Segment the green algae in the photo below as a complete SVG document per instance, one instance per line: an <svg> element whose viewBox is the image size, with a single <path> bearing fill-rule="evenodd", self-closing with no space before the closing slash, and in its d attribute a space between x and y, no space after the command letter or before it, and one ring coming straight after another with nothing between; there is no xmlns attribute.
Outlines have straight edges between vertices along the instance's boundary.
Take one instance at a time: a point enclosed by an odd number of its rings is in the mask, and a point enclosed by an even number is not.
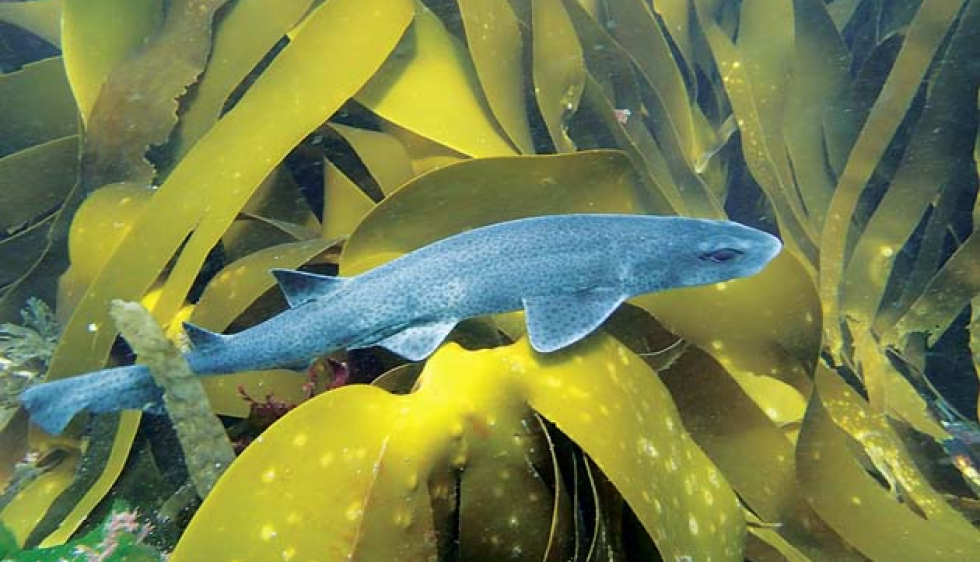
<svg viewBox="0 0 980 562"><path fill-rule="evenodd" d="M161 553L143 542L154 527L136 510L130 511L121 505L114 505L112 511L101 524L81 537L59 546L22 550L18 545L16 539L10 529L0 524L0 556L5 562L86 562L92 560L108 562L158 562L165 559Z"/></svg>

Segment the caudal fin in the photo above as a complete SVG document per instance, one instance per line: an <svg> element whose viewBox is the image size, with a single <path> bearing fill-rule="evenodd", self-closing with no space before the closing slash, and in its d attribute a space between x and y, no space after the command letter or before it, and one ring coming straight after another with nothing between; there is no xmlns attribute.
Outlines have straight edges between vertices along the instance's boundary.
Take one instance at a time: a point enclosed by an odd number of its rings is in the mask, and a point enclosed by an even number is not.
<svg viewBox="0 0 980 562"><path fill-rule="evenodd" d="M103 370L42 384L29 388L19 395L19 401L27 410L33 422L50 434L60 434L75 415L83 411L98 413L119 411L129 409L160 409L162 402L162 390L154 384L147 368L141 364Z"/></svg>

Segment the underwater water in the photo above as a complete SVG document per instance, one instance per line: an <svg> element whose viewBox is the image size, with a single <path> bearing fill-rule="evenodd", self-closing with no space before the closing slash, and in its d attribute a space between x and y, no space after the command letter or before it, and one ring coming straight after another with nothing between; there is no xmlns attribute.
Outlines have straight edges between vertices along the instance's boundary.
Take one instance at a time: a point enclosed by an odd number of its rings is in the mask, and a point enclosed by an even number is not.
<svg viewBox="0 0 980 562"><path fill-rule="evenodd" d="M0 0L0 561L332 562L361 561L971 562L980 559L980 311L979 159L980 0ZM636 215L712 220L651 219L635 230Z"/></svg>

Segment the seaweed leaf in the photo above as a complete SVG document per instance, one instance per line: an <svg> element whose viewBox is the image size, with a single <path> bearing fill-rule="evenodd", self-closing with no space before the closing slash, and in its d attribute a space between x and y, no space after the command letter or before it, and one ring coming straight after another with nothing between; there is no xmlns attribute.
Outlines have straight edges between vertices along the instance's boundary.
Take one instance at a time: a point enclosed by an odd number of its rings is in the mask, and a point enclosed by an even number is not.
<svg viewBox="0 0 980 562"><path fill-rule="evenodd" d="M183 101L180 119L174 131L174 160L179 161L186 153L214 124L222 114L233 92L283 38L288 30L294 27L309 10L313 0L241 0L227 6L215 23L214 38L210 57L204 72L189 93L189 99Z"/></svg>
<svg viewBox="0 0 980 562"><path fill-rule="evenodd" d="M532 75L536 102L556 152L573 152L575 147L566 130L566 120L578 107L584 85L584 63L582 49L569 16L560 0L540 0L531 3L532 21Z"/></svg>
<svg viewBox="0 0 980 562"><path fill-rule="evenodd" d="M844 269L851 245L847 241L855 239L850 233L854 214L860 197L911 103L937 51L951 29L963 4L964 0L925 0L912 23L894 65L852 150L833 196L821 237L820 260L820 292L823 309L825 338L830 352L835 358L842 355L843 338L841 331L841 285L844 280Z"/></svg>
<svg viewBox="0 0 980 562"><path fill-rule="evenodd" d="M854 561L858 560L847 545L827 526L806 502L805 492L797 478L793 452L801 448L791 440L784 427L777 423L781 414L763 408L742 385L740 379L751 377L761 384L773 384L763 375L732 375L716 361L700 350L690 350L679 358L662 376L692 437L717 466L747 507L764 522L779 525L772 531L816 560L828 559ZM798 415L794 410L789 417Z"/></svg>
<svg viewBox="0 0 980 562"><path fill-rule="evenodd" d="M408 154L404 147L398 139L387 133L367 130L338 124L331 124L330 127L334 130L350 145L354 152L364 164L385 195L392 193L405 182L412 178L414 174Z"/></svg>
<svg viewBox="0 0 980 562"><path fill-rule="evenodd" d="M718 23L714 21L705 0L696 0L694 4L699 23L716 62L725 90L732 105L740 133L745 162L753 177L765 193L775 212L784 242L812 277L816 277L814 267L817 258L816 233L811 226L798 194L781 135L781 126L784 116L784 90L789 69L789 55L793 52L794 32L792 6L784 1L775 10L768 2L752 1L743 3L738 43L732 41ZM767 50L765 44L773 33L777 34L779 47Z"/></svg>
<svg viewBox="0 0 980 562"><path fill-rule="evenodd" d="M523 62L524 48L524 38L515 15L508 2L488 2L484 0L458 0L459 10L466 33L467 45L487 101L501 127L521 153L530 154L535 152L530 132L524 97L525 87Z"/></svg>
<svg viewBox="0 0 980 562"><path fill-rule="evenodd" d="M33 220L37 219L57 208L67 195L74 181L78 144L78 137L73 135L42 143L0 158L0 239L21 229Z"/></svg>
<svg viewBox="0 0 980 562"><path fill-rule="evenodd" d="M840 409L856 402L855 394L826 369L819 369L817 375L817 390L813 394L801 432L797 456L798 477L811 505L834 530L863 554L876 562L896 562L914 559L961 561L980 548L980 538L970 524L958 514L949 515L949 506L944 507L939 515L932 511L924 516L901 504L870 475L864 471L850 452L846 435L842 429L848 422L861 420ZM862 521L878 521L876 525L861 524Z"/></svg>
<svg viewBox="0 0 980 562"><path fill-rule="evenodd" d="M328 160L324 158L324 191L323 226L322 237L328 239L347 236L354 230L363 218L374 206L374 201L357 186L347 175Z"/></svg>
<svg viewBox="0 0 980 562"><path fill-rule="evenodd" d="M21 70L0 76L0 98L4 101L0 113L0 157L46 142L77 134L77 121L75 105L72 99L61 58L56 57L25 65ZM28 114L31 119L23 119Z"/></svg>
<svg viewBox="0 0 980 562"><path fill-rule="evenodd" d="M784 141L801 200L812 228L821 229L837 181L828 165L824 138L823 121L825 113L832 110L840 111L835 104L848 80L848 66L850 54L827 12L826 4L818 0L794 0L795 45L791 78L786 86L785 101L785 118L782 124ZM850 119L854 119L854 115L846 115Z"/></svg>
<svg viewBox="0 0 980 562"><path fill-rule="evenodd" d="M739 560L745 524L733 493L681 427L668 395L642 362L610 338L598 336L563 353L545 357L532 353L526 341L489 351L469 352L448 343L426 365L415 392L399 397L365 386L344 387L317 397L289 413L239 458L202 506L172 556L174 562L202 557L212 559L265 560L286 551L292 556L400 560L418 560L436 556L434 536L447 530L432 526L443 519L433 514L429 498L447 498L445 469L466 467L462 474L486 475L484 486L462 488L464 507L472 501L495 503L495 488L521 485L528 501L502 507L485 526L518 524L525 529L539 508L546 529L552 502L546 501L547 488L529 493L536 477L526 472L526 430L521 426L531 406L583 447L627 501L666 556ZM480 547L521 560L539 560L547 533L508 533L486 543L460 544L461 552ZM312 431L342 422L347 430L316 438ZM611 440L594 428L600 422L618 437ZM264 516L258 517L238 507L243 500ZM287 451L302 450L301 463Z"/></svg>
<svg viewBox="0 0 980 562"><path fill-rule="evenodd" d="M211 24L214 13L228 0L174 0L166 4L164 17L159 29L127 57L119 60L103 82L86 123L87 136L83 148L80 179L83 192L89 192L106 184L127 181L150 185L157 171L144 156L149 148L165 143L177 121L177 100L196 79L204 67L211 47Z"/></svg>
<svg viewBox="0 0 980 562"><path fill-rule="evenodd" d="M419 177L390 196L361 222L346 246L341 261L342 274L351 275L364 271L409 251L468 228L534 215L579 212L635 212L643 210L641 190L636 184L629 161L622 153L614 151L592 151L572 155L493 158L465 161ZM447 215L442 209L446 202L464 198L469 204ZM403 223L398 217L414 216L412 223Z"/></svg>
<svg viewBox="0 0 980 562"><path fill-rule="evenodd" d="M508 155L516 152L499 128L483 98L473 64L466 52L433 13L417 2L415 23L393 55L356 96L356 100L381 117L415 133L467 155L478 157Z"/></svg>
<svg viewBox="0 0 980 562"><path fill-rule="evenodd" d="M975 56L974 31L980 23L980 4L971 2L960 17L943 56L932 72L923 110L897 170L891 180L887 191L869 219L856 243L844 274L842 311L851 322L871 324L877 316L888 282L888 277L901 250L928 211L941 190L948 196L968 185L976 172L972 160L972 148L975 137L976 93L980 80L980 73L968 70ZM965 119L971 113L974 119Z"/></svg>
<svg viewBox="0 0 980 562"><path fill-rule="evenodd" d="M648 310L672 332L704 349L727 367L737 371L775 377L806 393L810 385L810 373L820 354L820 304L814 287L805 270L793 256L783 252L762 272L752 277L707 287L693 288L639 296L631 301Z"/></svg>
<svg viewBox="0 0 980 562"><path fill-rule="evenodd" d="M15 497L0 510L0 520L15 535L18 545L23 545L28 536L60 494L72 484L78 464L78 455L69 454L51 469L41 474L17 492Z"/></svg>
<svg viewBox="0 0 980 562"><path fill-rule="evenodd" d="M87 124L105 81L115 66L151 36L161 23L163 16L163 0L65 0L62 21L62 27L65 68L82 122Z"/></svg>

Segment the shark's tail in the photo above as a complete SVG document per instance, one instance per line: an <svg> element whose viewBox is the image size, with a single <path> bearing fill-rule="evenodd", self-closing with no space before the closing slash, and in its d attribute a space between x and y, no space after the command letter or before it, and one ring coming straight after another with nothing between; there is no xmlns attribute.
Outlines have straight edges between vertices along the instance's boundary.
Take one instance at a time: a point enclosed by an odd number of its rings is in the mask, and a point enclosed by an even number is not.
<svg viewBox="0 0 980 562"><path fill-rule="evenodd" d="M146 366L140 365L132 365L103 370L38 385L27 389L18 398L28 411L33 422L49 433L60 434L75 415L83 411L95 413L113 412L126 409L159 410L162 406L162 390L155 385Z"/></svg>

